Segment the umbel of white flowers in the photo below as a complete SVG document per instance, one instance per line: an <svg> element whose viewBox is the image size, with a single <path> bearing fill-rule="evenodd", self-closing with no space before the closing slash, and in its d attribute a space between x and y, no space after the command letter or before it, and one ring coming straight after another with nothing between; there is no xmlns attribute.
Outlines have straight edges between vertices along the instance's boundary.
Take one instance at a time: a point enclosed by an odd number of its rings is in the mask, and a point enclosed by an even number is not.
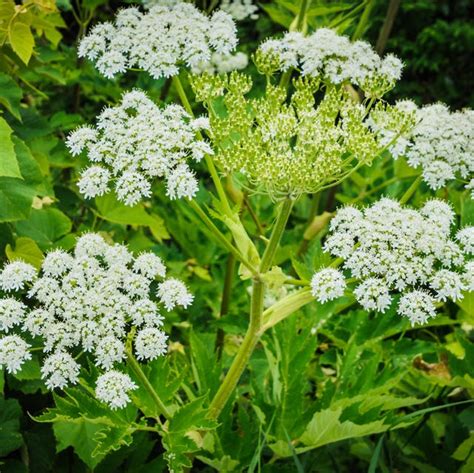
<svg viewBox="0 0 474 473"><path fill-rule="evenodd" d="M196 138L196 132L208 127L208 120L204 118L192 119L181 106L173 104L160 108L141 91L135 90L123 95L121 103L117 107L106 108L98 117L96 127L84 126L73 132L67 139L67 146L73 155L78 155L86 148L88 159L95 164L83 170L78 184L80 192L88 198L104 195L113 181L118 199L128 205L132 205L151 195L151 180L162 177L166 183L166 193L172 199L185 197L192 199L198 190L198 181L187 163L189 157L199 162L206 154L212 154L212 150L207 142Z"/></svg>
<svg viewBox="0 0 474 473"><path fill-rule="evenodd" d="M474 227L465 227L459 230L453 240L450 230L454 220L454 212L448 204L440 200L428 200L419 211L402 206L396 201L387 198L383 198L363 211L351 206L341 208L330 223L330 233L325 243L324 250L344 260L342 268L358 281L353 294L364 309L384 312L391 306L394 294L399 294L398 313L408 318L412 324L425 323L436 314L436 304L450 299L454 301L463 299L463 291L474 291ZM324 268L315 273L311 282L312 292L317 301L324 302L343 296L347 286L343 271L335 268Z"/></svg>
<svg viewBox="0 0 474 473"><path fill-rule="evenodd" d="M259 7L253 3L252 0L221 0L219 8L232 16L236 21L240 21L249 18L254 20L258 18L257 12ZM157 5L166 6L173 6L179 3L183 3L183 0L141 0L145 8L150 8Z"/></svg>
<svg viewBox="0 0 474 473"><path fill-rule="evenodd" d="M364 91L366 96L380 97L394 86L401 76L403 64L395 55L388 54L382 60L369 43L362 41L351 42L348 37L342 36L327 28L319 28L312 35L306 36L298 32L288 32L280 39L269 39L260 46L259 53L263 56L269 56L273 59L275 70L287 71L292 68L300 70L303 76L317 78L332 84L339 84L349 82L358 86Z"/></svg>
<svg viewBox="0 0 474 473"><path fill-rule="evenodd" d="M248 64L248 55L242 52L237 52L237 53L228 55L217 53L213 53L210 60L199 64L191 68L192 74L226 74L236 70L241 70L246 68Z"/></svg>
<svg viewBox="0 0 474 473"><path fill-rule="evenodd" d="M421 168L423 179L431 189L436 190L442 188L450 181L458 177L471 180L474 173L474 110L466 109L461 111L451 112L446 105L439 103L418 108L412 101L401 101L395 106L400 109L409 110L415 112L416 126L403 136L399 137L396 142L390 148L393 157L405 156L412 167ZM393 133L383 128L379 131L385 135L387 140L391 139ZM469 185L473 192L474 198L474 186ZM378 126L382 124L384 120L380 120Z"/></svg>
<svg viewBox="0 0 474 473"><path fill-rule="evenodd" d="M129 68L137 67L149 72L153 78L170 77L178 74L182 64L192 67L210 61L212 52L230 54L237 46L236 26L231 16L223 11L219 10L209 17L202 13L191 3L181 3L153 6L146 14L134 7L124 9L118 12L114 24L107 22L96 25L80 43L78 53L80 57L86 57L95 62L98 70L107 77L111 78Z"/></svg>
<svg viewBox="0 0 474 473"><path fill-rule="evenodd" d="M6 293L21 292L26 295L15 297L11 295L0 299L0 367L11 373L21 370L22 364L31 357L30 346L20 335L41 339L45 356L41 369L42 377L49 389L61 388L78 382L81 366L73 356L82 351L93 354L96 366L105 372L97 379L96 397L113 408L124 407L129 400L127 392L136 387L128 375L115 369L126 359L126 341L132 341L136 358L147 362L167 353L167 335L162 331L163 319L159 311L159 303L168 311L177 306L188 307L194 299L183 282L173 278L165 279L166 269L161 259L153 253L142 253L135 257L121 244L109 244L98 234L88 233L78 238L73 255L62 250L53 250L45 256L39 275L33 266L21 261L8 262L0 273L0 289ZM150 287L158 277L160 281L153 295Z"/></svg>

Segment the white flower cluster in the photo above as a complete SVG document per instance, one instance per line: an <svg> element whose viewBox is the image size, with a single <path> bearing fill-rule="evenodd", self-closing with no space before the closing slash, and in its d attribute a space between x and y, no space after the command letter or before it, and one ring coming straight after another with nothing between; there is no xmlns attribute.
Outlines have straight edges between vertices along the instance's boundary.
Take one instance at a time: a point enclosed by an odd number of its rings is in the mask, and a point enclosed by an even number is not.
<svg viewBox="0 0 474 473"><path fill-rule="evenodd" d="M192 68L191 72L194 74L201 74L205 73L210 74L224 74L229 73L235 70L241 70L246 68L248 64L248 55L242 52L236 52L238 53L227 55L216 53L212 54L210 61L201 63Z"/></svg>
<svg viewBox="0 0 474 473"><path fill-rule="evenodd" d="M253 3L252 0L222 0L220 6L221 9L229 14L237 21L241 21L247 18L254 20L258 18L258 14L256 13L258 10L258 6Z"/></svg>
<svg viewBox="0 0 474 473"><path fill-rule="evenodd" d="M381 95L394 86L396 81L400 79L403 67L402 61L390 53L381 59L368 42L362 41L351 42L348 37L342 36L327 28L319 28L312 35L306 36L298 32L287 32L282 39L269 39L260 46L260 51L264 54L269 54L278 60L280 70L285 71L291 68L300 69L303 75L320 78L325 81L335 84L350 82L362 88L369 95Z"/></svg>
<svg viewBox="0 0 474 473"><path fill-rule="evenodd" d="M346 283L343 274L338 270L334 268L324 268L313 275L310 285L312 294L319 302L323 303L343 296L346 287Z"/></svg>
<svg viewBox="0 0 474 473"><path fill-rule="evenodd" d="M363 211L351 206L341 208L331 222L330 233L325 243L325 250L344 260L343 269L349 270L352 277L360 281L353 292L357 300L365 309L383 312L391 305L394 293L400 293L398 313L409 318L412 324L425 322L436 314L436 304L450 299L455 301L463 298L463 292L474 289L474 270L472 258L474 254L474 227L465 227L457 232L455 239L450 238L450 229L454 219L454 212L448 204L439 200L429 200L419 211L402 206L396 201L387 198L383 198ZM311 282L313 294L321 303L343 295L345 284L342 272L332 268L325 268L315 274Z"/></svg>
<svg viewBox="0 0 474 473"><path fill-rule="evenodd" d="M149 11L144 13L134 7L123 9L117 13L114 24L107 22L96 25L80 43L78 52L79 56L95 61L97 69L109 79L120 73L125 72L127 68L138 67L148 72L155 79L177 75L182 64L192 67L210 60L212 52L227 54L231 53L237 45L236 27L231 15L218 9L210 18L202 13L193 4L181 2L174 4L152 6Z"/></svg>
<svg viewBox="0 0 474 473"><path fill-rule="evenodd" d="M191 119L181 106L173 104L160 108L141 91L134 90L123 95L121 103L117 107L107 108L98 116L96 128L85 126L74 131L67 139L67 146L73 155L78 155L86 148L88 157L94 164L84 170L78 184L80 192L88 199L108 193L110 183L113 178L117 198L127 205L134 205L141 200L151 195L151 179L162 178L166 181L167 195L172 199L187 197L192 199L198 190L198 181L186 162L190 158L199 161L207 154L212 154L212 150L208 143L196 138L196 132L209 126L206 118Z"/></svg>
<svg viewBox="0 0 474 473"><path fill-rule="evenodd" d="M220 9L228 14L237 21L241 21L247 18L253 19L254 20L258 18L257 12L259 8L250 0L222 0L219 6ZM171 7L184 2L184 0L142 0L144 7L149 9L157 5Z"/></svg>
<svg viewBox="0 0 474 473"><path fill-rule="evenodd" d="M177 306L187 307L194 300L183 282L173 278L165 279L166 269L161 259L153 253L142 253L134 258L125 245L117 244L109 245L99 234L89 233L78 238L74 254L70 254L62 250L53 250L45 256L39 276L32 266L22 262L23 273L18 272L18 262L8 263L0 274L0 289L10 294L13 289L7 278L12 273L23 286L30 281L28 293L29 307L11 296L0 299L0 330L8 334L0 339L0 367L5 366L8 371L14 373L20 369L23 362L31 357L29 351L30 345L17 335L10 335L11 330L17 328L33 337L41 337L44 344L43 350L46 355L41 371L46 384L50 389L61 388L78 381L80 366L73 356L73 352L85 351L92 354L98 367L106 371L97 382L97 397L106 402L113 408L122 407L127 399L126 392L134 386L127 374L114 371L115 366L126 358L126 342L131 336L136 357L140 360L152 360L165 354L167 350L167 335L161 330L163 319L159 312L158 303L162 303L167 311ZM156 301L152 300L150 287L158 277L162 281L157 284ZM36 278L30 277L33 271Z"/></svg>
<svg viewBox="0 0 474 473"><path fill-rule="evenodd" d="M402 155L406 156L409 164L413 167L417 168L421 167L423 179L431 189L436 190L445 186L447 182L459 176L464 179L471 179L474 172L474 111L469 109L461 111L451 112L446 105L440 103L417 108L413 102L404 101L397 105L406 109L410 108L415 112L416 124L409 135L399 138L391 149L392 154L395 159Z"/></svg>

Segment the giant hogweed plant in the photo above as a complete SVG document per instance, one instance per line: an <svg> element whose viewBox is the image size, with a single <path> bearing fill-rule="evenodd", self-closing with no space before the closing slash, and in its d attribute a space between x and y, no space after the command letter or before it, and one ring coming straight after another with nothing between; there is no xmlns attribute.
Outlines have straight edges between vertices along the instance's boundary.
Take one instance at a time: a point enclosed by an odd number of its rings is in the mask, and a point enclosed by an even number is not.
<svg viewBox="0 0 474 473"><path fill-rule="evenodd" d="M77 241L72 253L58 249L48 253L38 268L19 260L6 264L0 274L0 287L5 295L0 301L0 364L10 373L17 374L36 352L41 353L41 376L47 388L65 390L65 397L55 393L56 406L37 420L54 423L56 436L92 417L94 448L74 445L81 458L94 468L109 452L132 442L132 436L143 430L161 436L169 471L184 471L196 458L222 472L240 468L228 444L235 390L248 366L258 374L251 356L260 342L272 367L275 412L265 414L258 377L254 381L255 413L261 421L268 415L277 426L269 446L277 457L293 456L324 444L409 426L414 417L395 416L394 409L419 404L424 399L385 393L394 385L381 378L370 391L361 386L358 393L338 379L339 387L349 393L327 406L323 400L333 389L322 383L321 408L289 433L288 410L277 403L287 399L278 387L280 361L301 370L316 348L307 334L330 316L358 303L363 309L391 315L393 334L404 332L406 324L429 324L447 301L461 302L474 287L474 227L455 228L455 214L447 202L433 197L417 209L407 205L422 178L435 190L459 174L466 181L472 172L470 111L457 135L449 112L436 106L425 114L406 101L391 105L383 99L401 77L402 63L393 54L380 58L366 41L354 41L323 27L305 36L305 1L291 31L281 38L264 41L252 57L265 88L255 88L251 77L239 71L212 75L209 60L228 61L237 44L233 19L222 10L207 16L189 3L171 3L152 5L145 14L135 7L120 11L113 23L97 24L79 45L79 55L94 61L99 71L109 79L132 68L148 72L153 78L170 77L181 102L161 106L137 89L125 92L118 104L105 108L93 123L71 133L66 141L71 154L87 160L76 185L87 200L112 194L127 207L150 199L161 185L169 201L183 201L205 225L208 235L239 263L239 277L248 286L250 298L246 332L228 368L221 371L222 328L217 334L217 355L196 338L192 348L216 366L181 366L182 376L175 378L166 360L169 336L163 329L166 312L192 305L194 297L182 281L166 275L165 263L151 251L133 255L127 247L97 233L85 233ZM389 156L407 156L409 165L422 168L422 173L398 199L383 198L367 206L348 205L322 219L330 224L315 270L307 278L278 263L278 254L295 203L306 195L318 196ZM296 361L280 359L281 325L292 320L305 307L316 306L302 343L295 339ZM246 211L256 217L247 196L260 196L270 202L274 212L257 240L247 228L241 214ZM200 185L195 169L203 161L212 180L211 203L207 208L197 199ZM355 343L354 359L365 356L366 345L356 338L346 343ZM427 118L436 113L444 131L436 135ZM359 411L358 423L342 419L344 409ZM385 418L364 422L363 417L372 408ZM231 277L226 277L223 297L230 303ZM204 73L189 75L189 91L183 83L185 68ZM195 115L192 101L202 104L202 115ZM193 375L197 388L181 379ZM371 376L370 366L364 365L364 376ZM254 457L245 461L255 469ZM283 419L274 419L280 408ZM170 344L179 351L177 339ZM401 375L394 366L394 378Z"/></svg>

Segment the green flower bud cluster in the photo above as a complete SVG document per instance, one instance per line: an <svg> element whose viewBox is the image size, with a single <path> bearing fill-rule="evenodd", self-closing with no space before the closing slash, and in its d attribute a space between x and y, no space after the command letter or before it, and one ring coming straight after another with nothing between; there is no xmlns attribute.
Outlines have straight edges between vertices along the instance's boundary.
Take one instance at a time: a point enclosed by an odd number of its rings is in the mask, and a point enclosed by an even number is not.
<svg viewBox="0 0 474 473"><path fill-rule="evenodd" d="M367 107L354 101L342 85L324 84L317 78L301 77L294 80L291 94L283 87L272 84L269 79L263 97L251 98L252 82L249 77L235 71L227 76L197 76L190 79L197 98L209 110L210 122L210 136L215 152L214 159L225 174L242 173L257 190L267 193L276 200L290 195L296 197L304 193L314 193L345 178L355 169L364 164L370 164L385 148L385 143L381 143L378 133L370 125L370 112ZM406 122L398 117L392 121L398 123L399 133ZM375 110L384 107L385 115L390 115L392 109L378 104Z"/></svg>

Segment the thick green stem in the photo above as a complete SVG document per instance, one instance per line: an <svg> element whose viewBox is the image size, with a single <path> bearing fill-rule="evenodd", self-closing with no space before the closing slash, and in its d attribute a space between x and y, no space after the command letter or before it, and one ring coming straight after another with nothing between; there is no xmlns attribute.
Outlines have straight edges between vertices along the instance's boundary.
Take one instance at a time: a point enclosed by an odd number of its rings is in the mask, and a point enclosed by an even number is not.
<svg viewBox="0 0 474 473"><path fill-rule="evenodd" d="M384 22L379 34L375 49L380 56L384 51L394 23L401 1L402 0L390 0L388 8Z"/></svg>
<svg viewBox="0 0 474 473"><path fill-rule="evenodd" d="M270 269L271 265L285 228L294 202L292 198L289 197L284 200L276 221L269 241L262 258L260 266L260 271L262 274L266 272Z"/></svg>
<svg viewBox="0 0 474 473"><path fill-rule="evenodd" d="M260 336L260 331L262 323L263 306L264 286L263 282L257 277L253 282L253 286L250 315L250 321L248 329L243 341L233 362L222 383L212 401L209 407L209 418L213 419L217 419L233 392L247 364Z"/></svg>
<svg viewBox="0 0 474 473"><path fill-rule="evenodd" d="M205 161L214 184L225 213L230 216L232 213L228 199L220 179L216 168L210 156L205 155ZM178 93L181 103L190 116L195 117L190 103L179 76L173 76L172 81ZM203 138L200 132L197 133L198 137L202 139Z"/></svg>
<svg viewBox="0 0 474 473"><path fill-rule="evenodd" d="M274 257L293 206L293 199L288 198L282 203L268 244L266 248L259 268L260 274L256 275L253 280L249 326L243 341L234 360L221 385L211 403L209 409L209 417L216 420L229 399L239 380L262 333L263 313L263 301L265 286L259 275L264 273L270 269Z"/></svg>
<svg viewBox="0 0 474 473"><path fill-rule="evenodd" d="M134 373L137 377L142 385L145 389L150 395L157 407L159 412L165 416L163 417L170 418L172 413L170 413L149 381L147 377L134 357L131 351L127 351L127 362L129 366Z"/></svg>
<svg viewBox="0 0 474 473"><path fill-rule="evenodd" d="M306 29L306 15L310 2L310 0L301 0L300 7L298 14L293 23L290 27L290 31L300 31L304 33Z"/></svg>
<svg viewBox="0 0 474 473"><path fill-rule="evenodd" d="M190 205L195 211L206 225L207 227L220 243L225 248L239 261L250 270L252 274L256 274L257 270L253 266L241 253L225 236L217 227L207 215L201 208L194 199L190 199Z"/></svg>
<svg viewBox="0 0 474 473"><path fill-rule="evenodd" d="M415 179L411 185L403 195L400 199L400 204L406 204L416 191L420 184L422 180L422 176L420 175Z"/></svg>
<svg viewBox="0 0 474 473"><path fill-rule="evenodd" d="M223 292L222 299L219 316L220 318L225 316L228 312L230 304L230 297L231 299L233 281L235 270L235 258L233 254L229 254L226 266L226 270L225 275ZM224 342L224 332L220 327L217 332L216 341L216 350L218 357L221 358Z"/></svg>

